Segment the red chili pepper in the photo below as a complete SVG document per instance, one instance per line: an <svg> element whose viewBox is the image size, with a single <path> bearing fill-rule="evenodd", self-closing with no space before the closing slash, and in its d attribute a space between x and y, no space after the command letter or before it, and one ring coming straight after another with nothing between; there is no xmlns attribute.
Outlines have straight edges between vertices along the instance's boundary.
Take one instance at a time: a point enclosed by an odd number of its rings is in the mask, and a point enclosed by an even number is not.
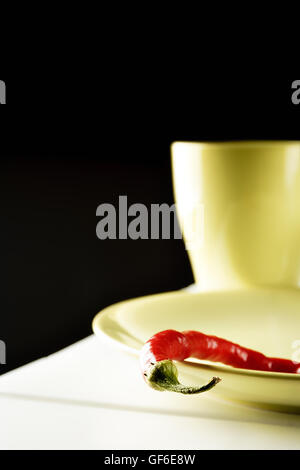
<svg viewBox="0 0 300 470"><path fill-rule="evenodd" d="M141 351L141 365L144 378L146 382L153 388L162 391L167 390L185 394L194 394L204 392L214 387L221 379L215 377L207 384L201 387L187 387L180 384L178 380L178 372L173 360L182 361L190 357L205 360L222 363L237 368L263 371L293 373L300 373L300 364L291 360L267 357L263 354L215 336L209 336L196 331L188 331L181 333L174 330L166 330L155 335L146 342Z"/></svg>

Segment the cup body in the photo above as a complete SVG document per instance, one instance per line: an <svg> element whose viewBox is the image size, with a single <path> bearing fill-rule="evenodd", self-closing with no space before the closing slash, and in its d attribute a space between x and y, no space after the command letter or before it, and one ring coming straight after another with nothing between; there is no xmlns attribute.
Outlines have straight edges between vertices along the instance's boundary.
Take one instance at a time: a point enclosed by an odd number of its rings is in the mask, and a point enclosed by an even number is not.
<svg viewBox="0 0 300 470"><path fill-rule="evenodd" d="M299 287L300 283L300 142L253 142L199 143L175 142L171 148L174 192L178 218L191 263L196 283L200 290L219 290L237 288L246 285L282 285Z"/></svg>

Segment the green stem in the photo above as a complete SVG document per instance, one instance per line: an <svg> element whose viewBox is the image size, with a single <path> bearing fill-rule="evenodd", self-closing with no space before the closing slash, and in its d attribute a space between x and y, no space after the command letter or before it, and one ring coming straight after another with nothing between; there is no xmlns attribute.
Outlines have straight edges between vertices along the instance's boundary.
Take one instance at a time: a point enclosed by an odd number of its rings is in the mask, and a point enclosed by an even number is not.
<svg viewBox="0 0 300 470"><path fill-rule="evenodd" d="M222 380L217 377L212 378L210 382L203 386L199 387L183 386L178 380L178 372L177 368L174 363L170 360L165 360L156 363L152 365L152 366L147 374L147 381L150 386L155 389L161 391L169 391L189 395L202 393L210 390Z"/></svg>

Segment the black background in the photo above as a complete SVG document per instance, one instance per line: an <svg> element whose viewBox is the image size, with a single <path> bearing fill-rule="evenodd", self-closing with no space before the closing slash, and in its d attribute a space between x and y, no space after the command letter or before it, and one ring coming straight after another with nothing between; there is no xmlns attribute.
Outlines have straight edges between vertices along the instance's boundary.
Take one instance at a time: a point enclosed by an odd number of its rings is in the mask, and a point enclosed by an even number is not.
<svg viewBox="0 0 300 470"><path fill-rule="evenodd" d="M1 289L0 338L7 343L7 365L0 368L2 373L39 357L49 354L90 334L92 317L102 308L114 302L137 296L180 288L192 282L192 275L182 240L98 240L96 236L96 207L103 202L117 204L119 195L128 195L128 203L173 203L170 167L170 143L176 140L197 140L300 139L300 107L291 103L293 80L239 76L212 78L193 75L175 83L174 77L149 76L141 73L132 75L124 71L110 76L109 70L96 77L45 77L37 74L33 77L0 77L7 83L7 105L0 108L1 164L0 180L1 196Z"/></svg>

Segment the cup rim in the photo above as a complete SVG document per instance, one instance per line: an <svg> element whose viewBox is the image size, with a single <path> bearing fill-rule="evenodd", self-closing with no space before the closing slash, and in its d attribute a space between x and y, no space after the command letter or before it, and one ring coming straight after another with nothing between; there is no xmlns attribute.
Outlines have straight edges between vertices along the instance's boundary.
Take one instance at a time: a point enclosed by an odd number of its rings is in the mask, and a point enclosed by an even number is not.
<svg viewBox="0 0 300 470"><path fill-rule="evenodd" d="M179 140L172 142L171 147L172 148L176 146L196 146L200 148L207 148L234 147L300 147L300 140L235 140L213 141L181 141Z"/></svg>

